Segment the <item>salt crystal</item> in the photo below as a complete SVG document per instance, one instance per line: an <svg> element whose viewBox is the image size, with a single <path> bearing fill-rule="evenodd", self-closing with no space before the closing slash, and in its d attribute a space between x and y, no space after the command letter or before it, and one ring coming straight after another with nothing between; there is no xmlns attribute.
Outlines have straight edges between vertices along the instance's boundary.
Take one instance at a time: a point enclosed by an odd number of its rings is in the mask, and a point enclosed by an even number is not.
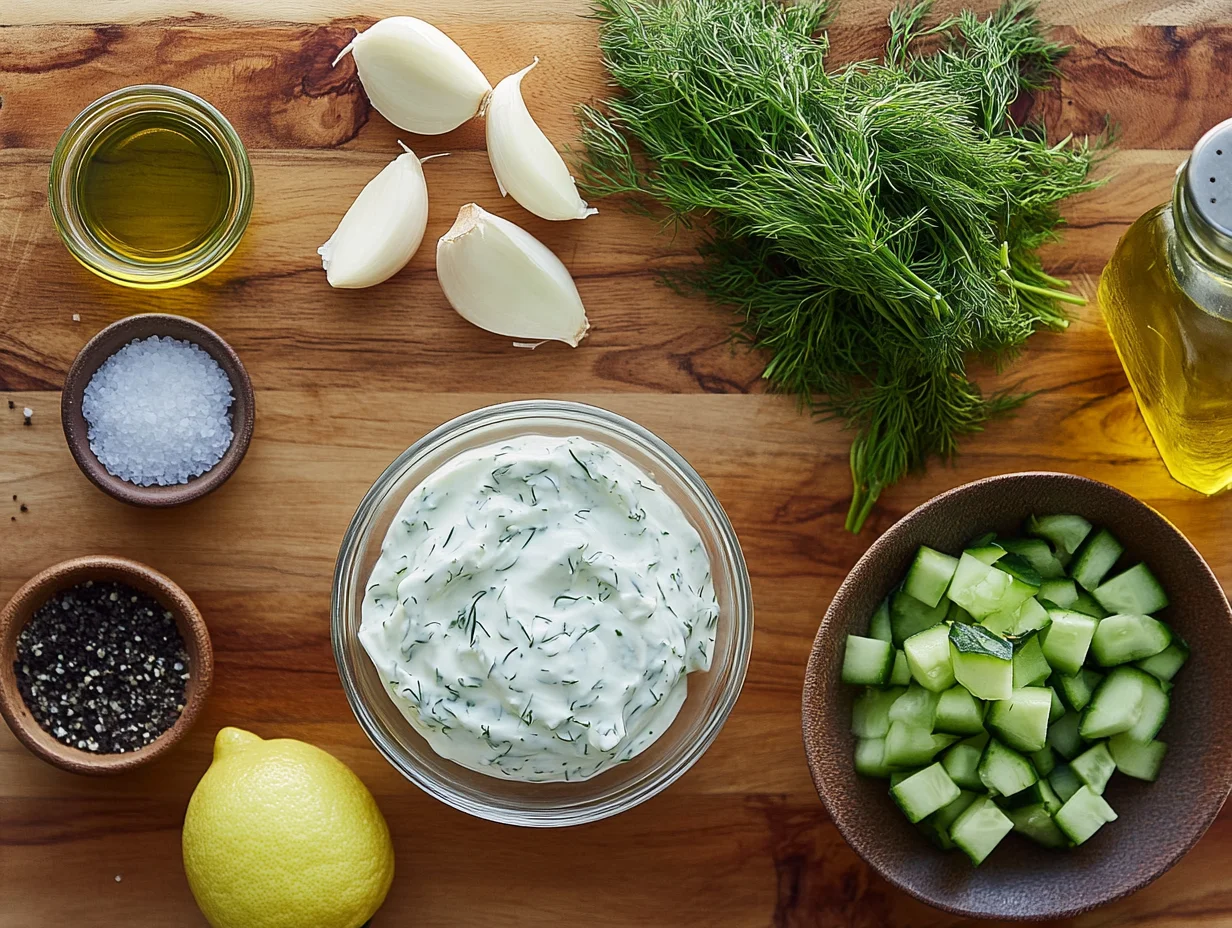
<svg viewBox="0 0 1232 928"><path fill-rule="evenodd" d="M24 407L22 411L23 417L28 418L33 417L34 411L29 407Z"/></svg>
<svg viewBox="0 0 1232 928"><path fill-rule="evenodd" d="M73 313L72 316L72 321L76 322L80 322L81 318L80 313Z"/></svg>
<svg viewBox="0 0 1232 928"><path fill-rule="evenodd" d="M82 402L91 450L112 475L141 486L183 484L209 470L221 460L233 438L230 408L234 401L230 381L216 361L194 343L156 336L126 344L103 363L87 385Z"/></svg>

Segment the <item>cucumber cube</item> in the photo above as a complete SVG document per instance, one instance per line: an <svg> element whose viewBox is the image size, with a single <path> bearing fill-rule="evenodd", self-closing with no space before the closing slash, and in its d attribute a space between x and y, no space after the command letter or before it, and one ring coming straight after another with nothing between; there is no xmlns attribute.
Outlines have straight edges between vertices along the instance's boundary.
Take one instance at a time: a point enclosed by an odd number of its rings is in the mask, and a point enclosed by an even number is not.
<svg viewBox="0 0 1232 928"><path fill-rule="evenodd" d="M960 790L959 797L927 818L922 824L923 829L928 837L944 850L950 850L955 846L949 836L950 829L958 817L967 808L978 798L976 793L967 789Z"/></svg>
<svg viewBox="0 0 1232 928"><path fill-rule="evenodd" d="M1048 540L1058 551L1068 555L1073 555L1092 530L1091 522L1080 516L1067 514L1032 516L1028 519L1026 528L1028 534Z"/></svg>
<svg viewBox="0 0 1232 928"><path fill-rule="evenodd" d="M949 605L943 602L932 608L901 589L893 594L890 600L890 615L892 640L895 647L901 648L906 639L919 632L932 627L944 621Z"/></svg>
<svg viewBox="0 0 1232 928"><path fill-rule="evenodd" d="M869 687L854 703L851 730L853 735L859 738L884 738L887 734L890 722L889 711L893 704L906 691L898 687L887 690Z"/></svg>
<svg viewBox="0 0 1232 928"><path fill-rule="evenodd" d="M949 627L951 659L956 680L979 699L1004 699L1009 697L1013 688L1013 649L1008 641L980 626L955 623Z"/></svg>
<svg viewBox="0 0 1232 928"><path fill-rule="evenodd" d="M1081 716L1075 712L1069 712L1050 725L1047 737L1047 744L1063 757L1069 760L1075 757L1084 750L1084 743L1079 733Z"/></svg>
<svg viewBox="0 0 1232 928"><path fill-rule="evenodd" d="M1075 675L1056 674L1054 681L1062 699L1068 708L1081 712L1089 703L1095 689L1104 676L1098 672L1085 668Z"/></svg>
<svg viewBox="0 0 1232 928"><path fill-rule="evenodd" d="M895 651L895 658L890 680L891 686L898 687L904 687L912 682L911 672L904 652L900 649Z"/></svg>
<svg viewBox="0 0 1232 928"><path fill-rule="evenodd" d="M1107 529L1102 529L1086 541L1074 558L1072 570L1072 578L1087 591L1094 591L1100 584L1107 573L1117 562L1124 550L1123 546Z"/></svg>
<svg viewBox="0 0 1232 928"><path fill-rule="evenodd" d="M1013 824L989 797L979 797L958 816L951 828L950 835L952 841L968 855L974 865L979 866L1013 828Z"/></svg>
<svg viewBox="0 0 1232 928"><path fill-rule="evenodd" d="M1080 779L1093 791L1102 795L1111 776L1116 769L1116 764L1105 742L1101 742L1072 759L1070 766Z"/></svg>
<svg viewBox="0 0 1232 928"><path fill-rule="evenodd" d="M1113 614L1122 613L1151 614L1168 606L1168 598L1161 585L1144 563L1140 563L1120 574L1101 583L1092 593L1101 606Z"/></svg>
<svg viewBox="0 0 1232 928"><path fill-rule="evenodd" d="M1122 733L1111 737L1107 742L1109 750L1119 771L1131 777L1152 782L1157 778L1168 746L1162 741L1139 742L1132 739L1128 733ZM961 746L957 745L951 751Z"/></svg>
<svg viewBox="0 0 1232 928"><path fill-rule="evenodd" d="M1102 797L1084 785L1071 796L1054 816L1054 820L1062 832L1076 845L1081 845L1091 837L1105 824L1116 820L1117 815Z"/></svg>
<svg viewBox="0 0 1232 928"><path fill-rule="evenodd" d="M916 823L959 798L960 790L946 772L941 763L936 763L892 786L891 794L896 802L911 822Z"/></svg>
<svg viewBox="0 0 1232 928"><path fill-rule="evenodd" d="M841 675L843 682L851 684L879 686L889 683L894 661L894 648L889 642L848 634Z"/></svg>
<svg viewBox="0 0 1232 928"><path fill-rule="evenodd" d="M941 693L937 704L934 723L934 730L964 735L975 734L983 730L984 704L973 696L965 687L955 686Z"/></svg>
<svg viewBox="0 0 1232 928"><path fill-rule="evenodd" d="M1005 810L1005 814L1013 824L1013 830L1024 835L1042 845L1051 848L1062 848L1068 846L1069 840L1055 823L1051 814L1043 802Z"/></svg>
<svg viewBox="0 0 1232 928"><path fill-rule="evenodd" d="M1172 643L1172 631L1163 623L1145 614L1116 614L1100 620L1091 644L1091 653L1102 666L1114 666L1147 658L1162 652Z"/></svg>
<svg viewBox="0 0 1232 928"><path fill-rule="evenodd" d="M1033 586L996 566L988 566L968 552L963 552L949 590L949 598L967 611L979 621L995 613L1015 610L1038 590L1038 583Z"/></svg>
<svg viewBox="0 0 1232 928"><path fill-rule="evenodd" d="M1013 688L1030 687L1043 683L1050 675L1052 670L1044 655L1038 635L1034 634L1016 643L1012 663Z"/></svg>
<svg viewBox="0 0 1232 928"><path fill-rule="evenodd" d="M913 681L891 706L888 713L889 722L900 721L915 727L933 730L939 695L923 688Z"/></svg>
<svg viewBox="0 0 1232 928"><path fill-rule="evenodd" d="M1171 681L1176 674L1188 659L1189 655L1189 648L1182 640L1174 636L1172 642L1165 650L1160 653L1137 662L1136 666L1165 682Z"/></svg>
<svg viewBox="0 0 1232 928"><path fill-rule="evenodd" d="M1043 748L1046 743L1051 702L1051 689L1044 687L1025 687L1013 689L1010 698L992 703L986 719L988 729L1005 744L1019 751L1033 753Z"/></svg>
<svg viewBox="0 0 1232 928"><path fill-rule="evenodd" d="M958 564L959 559L922 545L918 551L915 559L906 576L903 586L905 592L930 607L936 607L943 597L952 579Z"/></svg>
<svg viewBox="0 0 1232 928"><path fill-rule="evenodd" d="M1058 579L1044 579L1036 599L1050 603L1055 607L1068 610L1078 598L1078 590L1073 580L1065 578Z"/></svg>
<svg viewBox="0 0 1232 928"><path fill-rule="evenodd" d="M911 725L903 722L895 721L890 724L885 741L885 764L892 768L919 767L930 763L935 755L946 743L936 740L947 736L935 736L929 729Z"/></svg>
<svg viewBox="0 0 1232 928"><path fill-rule="evenodd" d="M891 772L891 767L885 761L885 739L880 738L874 739L857 739L854 752L854 766L857 773L864 776L879 778L887 778Z"/></svg>
<svg viewBox="0 0 1232 928"><path fill-rule="evenodd" d="M1117 667L1101 682L1093 695L1090 703L1082 714L1079 731L1082 737L1089 741L1105 738L1131 729L1141 719L1146 699L1146 686L1156 684L1152 677L1140 670L1130 667Z"/></svg>
<svg viewBox="0 0 1232 928"><path fill-rule="evenodd" d="M942 764L953 781L962 788L980 791L986 789L978 773L978 767L983 753L982 749L966 742L960 742L948 748L942 757Z"/></svg>
<svg viewBox="0 0 1232 928"><path fill-rule="evenodd" d="M1138 720L1126 733L1132 739L1141 743L1153 741L1162 728L1170 709L1170 697L1164 690L1161 683L1144 680L1142 710Z"/></svg>
<svg viewBox="0 0 1232 928"><path fill-rule="evenodd" d="M978 768L978 773L983 784L989 791L1002 796L1011 796L1030 786L1038 780L1038 775L1030 761L1024 756L992 737L986 746Z"/></svg>
<svg viewBox="0 0 1232 928"><path fill-rule="evenodd" d="M1052 623L1041 633L1043 654L1051 667L1065 674L1076 674L1081 670L1097 628L1097 621L1091 617L1074 611L1057 609L1048 611Z"/></svg>
<svg viewBox="0 0 1232 928"><path fill-rule="evenodd" d="M1026 560L1042 579L1058 578L1064 576L1064 567L1055 555L1051 546L1047 541L1037 538L1004 539L998 544L1009 552L1019 556Z"/></svg>
<svg viewBox="0 0 1232 928"><path fill-rule="evenodd" d="M1041 779L1040 783L1047 783L1043 778L1047 777L1056 767L1056 763L1055 756L1051 747L1046 746L1030 756L1032 763Z"/></svg>
<svg viewBox="0 0 1232 928"><path fill-rule="evenodd" d="M910 637L904 643L903 648L911 675L922 686L937 693L954 686L955 678L950 655L948 626L941 624Z"/></svg>
<svg viewBox="0 0 1232 928"><path fill-rule="evenodd" d="M892 636L889 606L889 598L881 602L871 620L868 637L886 641L892 641Z"/></svg>
<svg viewBox="0 0 1232 928"><path fill-rule="evenodd" d="M1048 783L1062 803L1072 797L1084 784L1068 764L1057 766L1048 777Z"/></svg>

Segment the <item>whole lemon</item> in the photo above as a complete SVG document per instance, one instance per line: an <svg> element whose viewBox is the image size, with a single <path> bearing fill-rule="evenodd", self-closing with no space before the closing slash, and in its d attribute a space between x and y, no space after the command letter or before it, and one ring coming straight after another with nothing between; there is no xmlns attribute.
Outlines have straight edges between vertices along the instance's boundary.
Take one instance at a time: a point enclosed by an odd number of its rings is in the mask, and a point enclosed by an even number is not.
<svg viewBox="0 0 1232 928"><path fill-rule="evenodd" d="M183 859L190 887L202 912L214 928L359 928L378 910L391 884L395 860L387 825L370 792L349 768L328 753L304 742L288 739L267 740L230 726L217 733L212 763L198 785L188 805L182 836Z"/></svg>

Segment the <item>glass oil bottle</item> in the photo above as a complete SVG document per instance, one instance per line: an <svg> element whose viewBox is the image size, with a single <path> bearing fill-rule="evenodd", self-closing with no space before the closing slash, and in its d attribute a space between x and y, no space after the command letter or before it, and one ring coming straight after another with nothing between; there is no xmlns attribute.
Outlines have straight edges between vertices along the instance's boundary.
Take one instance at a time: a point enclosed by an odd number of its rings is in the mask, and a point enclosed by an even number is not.
<svg viewBox="0 0 1232 928"><path fill-rule="evenodd" d="M1232 486L1232 118L1211 129L1199 142L1178 173L1171 202L1159 206L1139 218L1124 235L1100 280L1098 301L1146 424L1171 475L1181 483L1204 494L1215 494Z"/></svg>

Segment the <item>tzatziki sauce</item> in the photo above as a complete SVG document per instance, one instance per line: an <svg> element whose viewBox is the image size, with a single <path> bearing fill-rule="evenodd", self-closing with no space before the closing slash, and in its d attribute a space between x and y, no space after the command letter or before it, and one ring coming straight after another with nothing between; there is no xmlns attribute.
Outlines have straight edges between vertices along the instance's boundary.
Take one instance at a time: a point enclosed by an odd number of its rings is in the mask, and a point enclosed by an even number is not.
<svg viewBox="0 0 1232 928"><path fill-rule="evenodd" d="M583 438L528 435L469 450L448 461L411 492L391 524L366 589L359 638L401 713L438 754L479 773L521 781L579 781L630 760L656 741L674 721L686 697L686 674L710 669L719 613L708 555L698 534L677 505L646 472L612 448Z"/></svg>

